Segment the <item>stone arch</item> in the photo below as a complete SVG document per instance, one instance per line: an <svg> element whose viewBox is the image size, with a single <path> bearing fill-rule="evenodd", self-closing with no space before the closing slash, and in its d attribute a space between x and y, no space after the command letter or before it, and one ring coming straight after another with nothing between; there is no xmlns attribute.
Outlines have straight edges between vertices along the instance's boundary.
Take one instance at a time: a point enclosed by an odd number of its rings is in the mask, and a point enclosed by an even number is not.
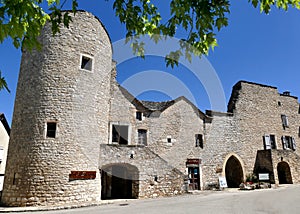
<svg viewBox="0 0 300 214"><path fill-rule="evenodd" d="M138 198L139 190L139 172L137 167L130 164L124 163L116 163L112 164L109 164L101 167L101 199L131 199Z"/></svg>
<svg viewBox="0 0 300 214"><path fill-rule="evenodd" d="M282 161L278 163L277 168L277 172L278 176L279 184L291 184L293 183L291 174L290 167L288 163L284 161Z"/></svg>
<svg viewBox="0 0 300 214"><path fill-rule="evenodd" d="M231 153L232 154L227 155L224 162L223 169L223 176L226 177L227 184L229 188L238 188L240 184L244 181L244 165L241 159L235 154Z"/></svg>

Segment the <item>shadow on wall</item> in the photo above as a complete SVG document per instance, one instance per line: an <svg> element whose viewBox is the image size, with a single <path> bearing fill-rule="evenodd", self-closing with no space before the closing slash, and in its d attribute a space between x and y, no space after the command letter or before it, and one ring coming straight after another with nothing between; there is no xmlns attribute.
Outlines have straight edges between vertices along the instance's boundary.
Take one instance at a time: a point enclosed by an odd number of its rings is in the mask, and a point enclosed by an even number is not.
<svg viewBox="0 0 300 214"><path fill-rule="evenodd" d="M102 167L101 172L101 200L110 199L134 199L138 198L139 192L139 173L138 168L132 165L128 164L110 164Z"/></svg>

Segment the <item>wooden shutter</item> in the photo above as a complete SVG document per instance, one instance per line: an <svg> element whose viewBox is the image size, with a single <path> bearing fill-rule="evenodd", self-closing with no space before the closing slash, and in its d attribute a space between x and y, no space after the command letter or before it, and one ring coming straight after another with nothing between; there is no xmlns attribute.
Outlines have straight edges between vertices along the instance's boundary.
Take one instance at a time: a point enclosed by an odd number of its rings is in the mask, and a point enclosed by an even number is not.
<svg viewBox="0 0 300 214"><path fill-rule="evenodd" d="M288 117L285 115L281 115L282 123L284 127L288 127Z"/></svg>
<svg viewBox="0 0 300 214"><path fill-rule="evenodd" d="M292 148L295 152L296 148L296 143L294 138L292 138Z"/></svg>
<svg viewBox="0 0 300 214"><path fill-rule="evenodd" d="M287 149L288 148L287 144L287 140L284 135L283 137L282 135L282 141L283 149Z"/></svg>
<svg viewBox="0 0 300 214"><path fill-rule="evenodd" d="M271 149L271 146L270 135L265 135L263 136L264 142L264 146L265 150L267 150Z"/></svg>

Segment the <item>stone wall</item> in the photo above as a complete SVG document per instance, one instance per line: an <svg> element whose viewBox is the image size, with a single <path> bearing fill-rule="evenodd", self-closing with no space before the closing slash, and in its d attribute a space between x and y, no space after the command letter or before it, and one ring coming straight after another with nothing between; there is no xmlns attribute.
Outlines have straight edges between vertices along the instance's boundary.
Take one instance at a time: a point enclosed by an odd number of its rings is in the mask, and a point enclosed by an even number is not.
<svg viewBox="0 0 300 214"><path fill-rule="evenodd" d="M274 181L278 184L277 165L283 161L290 165L293 182L300 183L299 160L299 148L284 150L281 141L282 136L290 136L298 143L300 139L300 119L298 99L288 93L280 94L275 87L241 81L234 86L227 113L208 111L204 114L185 98L181 97L174 100L160 103L139 101L117 83L115 64L112 60L112 53L110 40L104 28L97 18L86 12L78 11L68 29L62 27L60 33L53 38L49 24L43 29L40 40L43 47L41 51L23 52L8 154L7 169L2 200L6 205L15 206L46 205L63 203L100 201L101 183L101 170L107 166L121 164L138 170L139 198L145 198L180 194L185 191L184 183L187 159L200 159L201 189L205 188L212 183L218 183L218 176L225 176L226 163L233 155L241 165L243 177L265 165L270 171L273 166ZM117 145L112 143L112 124L128 126L128 145ZM69 180L70 171L92 171L96 173L96 179ZM264 151L264 142L262 138L266 135L275 135L276 148L270 151ZM147 145L138 145L138 129L147 130ZM47 122L55 123L57 128L54 138L46 136ZM195 134L203 135L203 146L197 148ZM87 59L92 60L91 68L85 69L82 62ZM288 116L288 126L283 126L282 115ZM142 113L142 119L136 118L137 111Z"/></svg>
<svg viewBox="0 0 300 214"><path fill-rule="evenodd" d="M239 130L239 134L238 141L241 143L240 154L243 160L247 160L245 163L245 168L247 172L251 172L255 164L256 156L256 151L264 149L263 135L275 135L276 149L272 150L276 155L279 151L285 159L288 155L286 151L283 151L282 140L281 141L282 136L290 136L295 139L296 143L300 143L299 132L300 119L299 110L299 105L297 97L278 93L277 88L269 86L242 81L234 85L232 96L228 106L228 111L233 113L233 120L236 121L236 126ZM283 127L281 115L286 115L288 118L288 127ZM299 148L294 151L287 152L295 158L299 155ZM273 155L273 167L276 167L276 161L275 163ZM275 177L275 181L278 181L277 176L274 170ZM291 161L296 168L295 161Z"/></svg>
<svg viewBox="0 0 300 214"><path fill-rule="evenodd" d="M232 114L228 113L212 112L208 111L207 114L212 117L211 123L207 123L207 127L206 136L207 140L205 156L203 159L203 175L204 187L212 183L218 183L218 176L225 176L225 169L226 161L229 157L233 155L237 157L240 157L242 150L242 145L239 140L239 133L240 131ZM242 167L244 164L242 161Z"/></svg>
<svg viewBox="0 0 300 214"><path fill-rule="evenodd" d="M2 152L2 156L3 154L0 164L0 174L4 175L6 166L7 155L9 140L9 134L10 130L8 126L7 122L4 116L4 114L0 114L0 145ZM2 183L1 188L3 184L4 183Z"/></svg>
<svg viewBox="0 0 300 214"><path fill-rule="evenodd" d="M150 116L149 121L149 127L151 134L149 148L160 156L170 164L178 169L182 172L185 172L185 163L188 158L195 158L202 159L202 154L204 153L204 149L200 147L196 147L196 142L195 135L200 133L203 137L203 143L205 149L206 143L204 137L204 117L200 111L199 111L192 105L183 98L175 99L175 103L163 111L158 118ZM169 137L171 142L167 142Z"/></svg>
<svg viewBox="0 0 300 214"><path fill-rule="evenodd" d="M178 170L169 164L164 160L156 154L152 152L149 148L142 146L135 146L113 145L106 145L102 144L101 147L101 169L107 165L122 164L128 164L137 167L138 171L139 191L138 198L153 198L161 196L172 196L182 194L185 190L184 184L183 173ZM131 159L130 156L133 152L134 154ZM155 177L158 179L155 181Z"/></svg>
<svg viewBox="0 0 300 214"><path fill-rule="evenodd" d="M274 175L275 179L275 183L278 184L279 182L278 176L278 172L277 168L279 163L284 162L285 162L289 165L293 183L300 183L300 170L299 172L300 166L300 158L296 153L291 150L272 150L272 158Z"/></svg>
<svg viewBox="0 0 300 214"><path fill-rule="evenodd" d="M107 142L108 136L108 119L110 92L111 57L112 53L110 40L104 28L96 17L86 12L78 11L70 24L69 28L62 27L59 33L53 38L50 25L46 25L41 34L40 41L43 46L41 51L23 51L12 125L12 130L8 154L7 171L2 199L3 203L10 206L21 206L44 205L64 203L97 201L100 199L99 155L101 142ZM69 175L72 170L79 171L96 171L96 179L69 181ZM47 122L55 122L57 127L55 139L46 136ZM92 61L92 70L82 69L83 56L88 56Z"/></svg>
<svg viewBox="0 0 300 214"><path fill-rule="evenodd" d="M176 99L172 104L162 111L149 112L150 110L145 107L142 103L138 101L124 89L115 82L112 85L112 92L110 119L110 123L129 125L130 138L129 145L138 145L137 133L138 129L142 129L147 130L147 143L146 147L158 156L168 164L182 173L186 173L186 163L187 159L192 158L202 159L205 155L206 148L205 131L205 125L204 123L205 115L196 108L196 107L183 97ZM196 142L195 135L200 133L203 137L204 148L196 147ZM143 114L142 120L137 120L135 116L137 111L141 111ZM167 142L169 137L171 142Z"/></svg>

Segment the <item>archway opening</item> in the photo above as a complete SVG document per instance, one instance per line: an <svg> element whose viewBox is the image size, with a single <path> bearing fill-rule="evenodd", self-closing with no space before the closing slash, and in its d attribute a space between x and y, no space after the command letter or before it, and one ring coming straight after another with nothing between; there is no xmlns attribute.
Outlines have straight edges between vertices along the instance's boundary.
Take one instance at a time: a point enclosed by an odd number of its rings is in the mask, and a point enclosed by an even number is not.
<svg viewBox="0 0 300 214"><path fill-rule="evenodd" d="M235 156L231 156L227 161L225 168L225 173L227 184L229 188L239 188L239 186L243 181L243 170L241 165L239 161Z"/></svg>
<svg viewBox="0 0 300 214"><path fill-rule="evenodd" d="M292 184L293 182L292 183L292 178L289 165L287 162L281 161L283 162L278 163L277 168L279 184Z"/></svg>
<svg viewBox="0 0 300 214"><path fill-rule="evenodd" d="M139 179L138 181L139 173L137 167L133 166L129 164L113 164L102 167L101 174L101 200L110 199L131 199L138 198L139 188Z"/></svg>

